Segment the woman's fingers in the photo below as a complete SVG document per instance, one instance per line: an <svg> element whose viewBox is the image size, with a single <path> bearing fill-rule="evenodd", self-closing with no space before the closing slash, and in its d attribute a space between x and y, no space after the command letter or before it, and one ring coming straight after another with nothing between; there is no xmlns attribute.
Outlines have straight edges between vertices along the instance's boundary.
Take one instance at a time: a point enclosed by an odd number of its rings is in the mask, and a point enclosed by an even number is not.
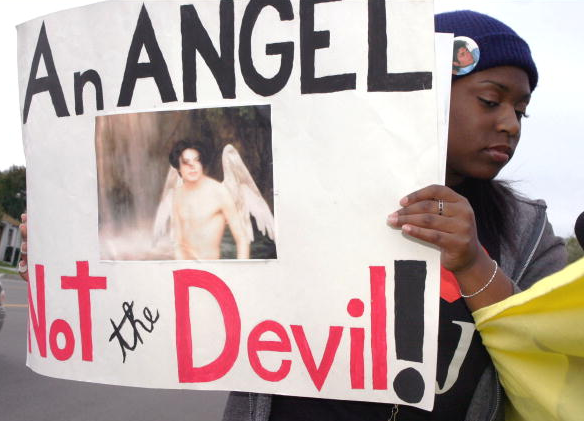
<svg viewBox="0 0 584 421"><path fill-rule="evenodd" d="M407 224L402 227L403 232L410 236L432 244L438 247L442 250L442 258L448 260L452 259L457 260L463 257L470 258L469 254L474 255L477 249L477 243L469 236L462 236L457 233L449 233L434 229L421 227Z"/></svg>
<svg viewBox="0 0 584 421"><path fill-rule="evenodd" d="M443 201L441 206L438 200L422 200L402 208L395 212L398 216L422 214L427 214L440 215L448 217L456 216L459 212L464 212L464 203L458 202L451 202Z"/></svg>
<svg viewBox="0 0 584 421"><path fill-rule="evenodd" d="M391 215L388 219L388 223L395 228L399 228L405 225L412 225L418 227L438 230L447 233L457 232L459 230L458 225L461 223L455 219L435 214L424 214L402 215L396 212L397 213Z"/></svg>
<svg viewBox="0 0 584 421"><path fill-rule="evenodd" d="M28 256L27 233L27 226L26 222L27 218L26 214L22 214L21 219L22 223L19 227L20 232L22 240L21 247L21 255L18 267L18 271L20 275L25 281L29 282L28 269Z"/></svg>
<svg viewBox="0 0 584 421"><path fill-rule="evenodd" d="M24 222L22 225L21 223L19 227L20 231L22 240L25 241L27 240L27 226Z"/></svg>
<svg viewBox="0 0 584 421"><path fill-rule="evenodd" d="M427 242L433 244L442 249L448 248L452 245L454 236L452 234L434 229L428 228L424 228L419 226L408 224L406 224L401 227L403 232L410 236Z"/></svg>
<svg viewBox="0 0 584 421"><path fill-rule="evenodd" d="M444 267L450 270L455 270L466 266L475 259L479 245L474 214L472 208L466 199L448 187L437 185L431 185L409 194L400 201L401 209L388 216L387 223L396 228L401 228L404 233L410 236L437 246L441 249L441 260Z"/></svg>
<svg viewBox="0 0 584 421"><path fill-rule="evenodd" d="M405 207L422 201L436 201L441 198L445 202L456 202L460 200L462 196L459 195L450 188L440 185L430 185L406 196L400 200L400 205Z"/></svg>
<svg viewBox="0 0 584 421"><path fill-rule="evenodd" d="M434 200L421 200L423 201L416 202L397 211L399 215L424 214L424 213L429 214L439 214L439 205L438 201Z"/></svg>
<svg viewBox="0 0 584 421"><path fill-rule="evenodd" d="M475 229L474 218L470 217L462 217L459 215L464 215L466 210L462 205L454 204L450 204L454 207L461 208L458 212L453 209L453 216L444 215L440 215L432 213L418 213L412 212L412 209L405 210L401 210L390 215L387 220L388 224L396 228L400 228L409 234L408 230L412 231L412 227L418 227L448 234L454 234L460 238L471 238L476 236ZM440 245L438 241L433 241L431 236L430 240L426 240L436 245Z"/></svg>

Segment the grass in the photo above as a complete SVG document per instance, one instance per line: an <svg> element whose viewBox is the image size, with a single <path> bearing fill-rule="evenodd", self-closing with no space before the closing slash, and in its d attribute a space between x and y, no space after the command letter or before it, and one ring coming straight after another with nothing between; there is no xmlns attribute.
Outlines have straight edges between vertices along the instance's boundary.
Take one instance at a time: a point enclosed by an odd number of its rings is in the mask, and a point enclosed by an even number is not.
<svg viewBox="0 0 584 421"><path fill-rule="evenodd" d="M14 266L8 263L0 261L0 267L3 267L16 268L16 266Z"/></svg>
<svg viewBox="0 0 584 421"><path fill-rule="evenodd" d="M15 274L15 271L10 271L12 270L5 269L2 267L0 267L0 273L9 274Z"/></svg>
<svg viewBox="0 0 584 421"><path fill-rule="evenodd" d="M14 274L15 272L16 266L13 266L8 263L0 261L0 273L5 274Z"/></svg>

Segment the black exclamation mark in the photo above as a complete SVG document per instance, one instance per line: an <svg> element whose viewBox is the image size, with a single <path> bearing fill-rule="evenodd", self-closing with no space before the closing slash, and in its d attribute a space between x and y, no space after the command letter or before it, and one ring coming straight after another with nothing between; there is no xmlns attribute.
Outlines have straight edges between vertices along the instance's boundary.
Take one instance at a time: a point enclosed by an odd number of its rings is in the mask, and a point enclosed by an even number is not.
<svg viewBox="0 0 584 421"><path fill-rule="evenodd" d="M424 293L427 270L425 261L405 260L395 262L394 266L395 278L394 288L395 318L395 343L397 359L423 363L424 312ZM403 370L396 376L393 383L394 391L399 398L408 403L418 403L422 399L425 389L424 379L416 369L410 367Z"/></svg>

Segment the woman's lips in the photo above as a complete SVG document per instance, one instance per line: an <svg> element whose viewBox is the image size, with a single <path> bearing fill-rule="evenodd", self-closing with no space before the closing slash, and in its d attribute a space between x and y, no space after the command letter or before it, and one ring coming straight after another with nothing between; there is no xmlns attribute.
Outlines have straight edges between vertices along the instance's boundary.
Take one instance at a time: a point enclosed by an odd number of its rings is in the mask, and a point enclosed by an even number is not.
<svg viewBox="0 0 584 421"><path fill-rule="evenodd" d="M495 162L506 163L509 161L512 155L512 149L504 144L500 146L496 146L490 147L485 149L488 154Z"/></svg>

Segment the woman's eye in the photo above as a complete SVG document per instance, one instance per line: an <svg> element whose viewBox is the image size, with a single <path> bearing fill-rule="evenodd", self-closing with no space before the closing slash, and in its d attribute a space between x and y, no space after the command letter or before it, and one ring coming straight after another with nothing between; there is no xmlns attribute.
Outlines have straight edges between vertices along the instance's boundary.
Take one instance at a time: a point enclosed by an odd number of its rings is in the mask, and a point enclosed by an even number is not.
<svg viewBox="0 0 584 421"><path fill-rule="evenodd" d="M499 103L495 101L493 101L480 97L478 97L479 100L488 107L491 108L495 107L500 104Z"/></svg>

